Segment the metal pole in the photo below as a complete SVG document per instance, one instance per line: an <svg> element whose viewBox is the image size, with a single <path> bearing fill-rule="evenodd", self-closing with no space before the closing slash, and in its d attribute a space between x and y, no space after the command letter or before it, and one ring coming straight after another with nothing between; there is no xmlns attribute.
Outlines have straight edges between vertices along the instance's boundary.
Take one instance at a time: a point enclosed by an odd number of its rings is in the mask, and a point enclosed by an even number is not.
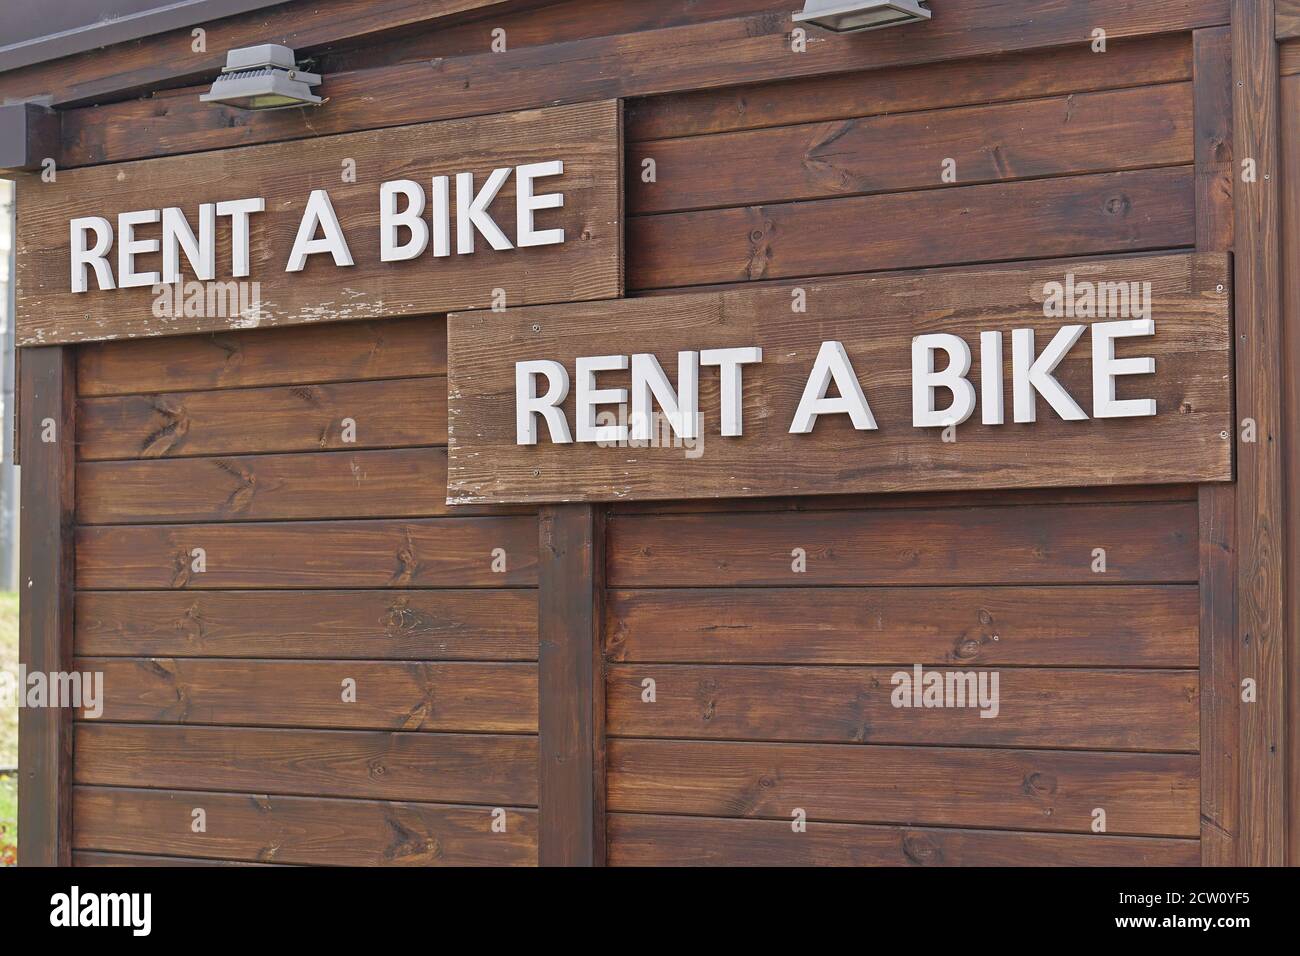
<svg viewBox="0 0 1300 956"><path fill-rule="evenodd" d="M14 183L0 179L0 349L3 353L0 363L0 401L3 407L3 440L0 452L0 590L16 591L18 583L18 487L17 470L14 465L15 327L15 216Z"/></svg>

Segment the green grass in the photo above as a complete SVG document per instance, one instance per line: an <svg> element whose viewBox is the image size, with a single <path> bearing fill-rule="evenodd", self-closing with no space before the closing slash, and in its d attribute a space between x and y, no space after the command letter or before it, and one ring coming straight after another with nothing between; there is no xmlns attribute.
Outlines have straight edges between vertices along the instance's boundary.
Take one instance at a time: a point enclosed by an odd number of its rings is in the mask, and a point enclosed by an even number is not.
<svg viewBox="0 0 1300 956"><path fill-rule="evenodd" d="M0 866L14 863L13 855L17 842L17 777L0 775ZM18 662L18 595L13 593L0 593L0 670L17 676ZM17 763L17 750L18 714L16 701L5 701L0 707L0 767L15 767Z"/></svg>

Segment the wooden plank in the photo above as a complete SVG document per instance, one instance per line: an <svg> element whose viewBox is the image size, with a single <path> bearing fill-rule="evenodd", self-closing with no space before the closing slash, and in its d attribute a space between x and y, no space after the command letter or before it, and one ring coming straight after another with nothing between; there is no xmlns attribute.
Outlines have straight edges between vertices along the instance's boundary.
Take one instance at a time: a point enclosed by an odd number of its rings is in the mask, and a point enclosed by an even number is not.
<svg viewBox="0 0 1300 956"><path fill-rule="evenodd" d="M1040 506L1015 509L915 510L719 516L617 516L610 519L608 535L608 579L611 587L935 585L1192 583L1198 578L1196 505L1173 503L1156 505ZM1106 550L1106 572L1093 572L1096 548ZM805 550L806 569L796 572L794 548Z"/></svg>
<svg viewBox="0 0 1300 956"><path fill-rule="evenodd" d="M86 344L77 350L79 394L84 397L277 385L300 385L333 382L440 375L446 374L445 318L420 316L401 319L342 323ZM286 363L285 356L293 356L293 363Z"/></svg>
<svg viewBox="0 0 1300 956"><path fill-rule="evenodd" d="M19 100L50 96L52 106L92 99L102 100L152 86L199 79L218 73L225 63L226 50L262 43L279 43L296 49L300 57L311 52L311 48L371 36L386 31L470 13L480 14L494 8L518 6L506 0L318 0L309 7L280 7L204 22L205 50L195 50L190 28L176 29L112 47L107 51L95 50L0 74L0 99Z"/></svg>
<svg viewBox="0 0 1300 956"><path fill-rule="evenodd" d="M75 574L72 530L75 499L75 365L70 349L51 347L30 350L20 368L19 389L22 412L19 423L23 454L19 556L19 661L28 674L44 674L51 683L57 675L71 671L73 636L73 593ZM18 709L18 825L23 837L18 849L21 866L66 866L69 862L72 823L70 781L73 755L72 712L71 706L25 706Z"/></svg>
<svg viewBox="0 0 1300 956"><path fill-rule="evenodd" d="M103 674L105 693L100 721L440 732L537 733L537 666L524 663L436 663L425 661L251 661L238 659L139 658L78 658L82 669ZM346 681L352 681L352 698L346 698Z"/></svg>
<svg viewBox="0 0 1300 956"><path fill-rule="evenodd" d="M1232 98L1231 31L1227 26L1196 31L1194 35L1194 87L1197 250L1203 252L1226 252L1233 248L1233 185L1235 177L1232 142Z"/></svg>
<svg viewBox="0 0 1300 956"><path fill-rule="evenodd" d="M813 823L802 833L795 833L789 823L772 820L740 820L616 813L610 815L610 866L1120 866L1195 866L1199 857L1195 840L1003 831Z"/></svg>
<svg viewBox="0 0 1300 956"><path fill-rule="evenodd" d="M76 597L76 653L87 656L289 658L344 659L530 661L537 660L537 592L524 589L459 590L124 592L79 592Z"/></svg>
<svg viewBox="0 0 1300 956"><path fill-rule="evenodd" d="M1109 667L1196 667L1198 662L1198 590L1191 586L1133 587L1073 587L1065 588L727 588L610 590L606 602L606 653L610 661L681 663L882 664L904 662L990 666L1043 665Z"/></svg>
<svg viewBox="0 0 1300 956"><path fill-rule="evenodd" d="M1058 333L1065 321L1044 318L1043 289L1067 279L1058 267L823 282L542 309L450 316L449 500L458 503L702 498L858 492L931 491L1228 480L1231 476L1231 426L1229 294L1226 256L1177 256L1079 263L1067 272L1099 282L1149 282L1156 335L1118 346L1122 354L1154 357L1156 378L1120 384L1129 396L1152 397L1158 409L1154 417L1066 422L1044 405L1035 424L984 425L975 413L946 440L942 428L913 428L912 342L919 331L958 334L977 355L982 331L1032 327L1041 343ZM700 439L687 446L662 422L668 438L644 447L555 442L543 422L537 445L517 445L515 363L546 357L573 369L578 356L650 353L675 374L678 352L738 346L763 348L762 361L743 370L743 435L720 437L720 376L710 368L699 376ZM842 342L879 427L859 432L844 415L825 415L810 434L793 434L790 428L822 341ZM1087 344L1066 356L1056 373L1064 388L1089 405L1092 368ZM603 387L629 385L627 371L602 375ZM1011 382L1011 347L1004 345L1002 382ZM576 388L562 405L568 422L575 422ZM793 307L802 288L807 315Z"/></svg>
<svg viewBox="0 0 1300 956"><path fill-rule="evenodd" d="M960 682L966 707L910 707L912 683L905 686L909 707L896 706L899 672L911 680L915 670L910 662L887 667L628 664L611 667L607 687L609 735L625 737L751 740L812 742L1195 752L1198 748L1199 682L1195 671L1092 670L1051 668L1006 668L989 672L965 666L951 673L972 675L972 683ZM654 680L655 701L643 701L645 680Z"/></svg>
<svg viewBox="0 0 1300 956"><path fill-rule="evenodd" d="M1282 373L1278 358L1283 352L1279 206L1278 55L1274 35L1274 0L1233 0L1234 141L1237 158L1255 160L1255 181L1238 184L1235 206L1235 344L1238 418L1254 423L1253 441L1245 441L1246 427L1237 428L1237 618L1240 676L1255 682L1257 701L1242 705L1240 753L1241 808L1240 863L1247 865L1283 865L1285 861L1286 694L1284 673L1285 531L1283 505L1283 463L1288 445L1282 414Z"/></svg>
<svg viewBox="0 0 1300 956"><path fill-rule="evenodd" d="M808 821L892 823L1091 833L1094 809L1105 809L1107 833L1114 835L1195 836L1198 832L1197 756L1179 754L1141 754L857 745L746 743L612 739L608 741L610 811L779 819L789 827L794 809L805 809Z"/></svg>
<svg viewBox="0 0 1300 956"><path fill-rule="evenodd" d="M509 517L447 518L376 521L295 522L239 525L81 526L76 534L77 583L82 590L132 589L497 587L533 586L537 577L536 520L527 516ZM205 571L196 571L197 549L202 547Z"/></svg>
<svg viewBox="0 0 1300 956"><path fill-rule="evenodd" d="M281 864L264 864L170 856L94 851L77 851L72 854L72 866L101 868L105 867L122 868L145 867L189 868L210 867L273 867Z"/></svg>
<svg viewBox="0 0 1300 956"><path fill-rule="evenodd" d="M684 91L941 61L1025 50L1090 45L1092 29L1106 23L1109 41L1226 24L1229 0L1180 0L1158 4L1135 4L1130 0L1094 0L1086 5L1062 5L1059 0L966 0L945 10L922 29L873 31L870 35L839 36L809 31L807 54L791 54L791 17L781 7L752 16L450 58L403 63L329 76L330 105L322 110L245 113L199 103L197 87L149 99L66 111L63 115L64 147L60 168L206 149L573 102ZM375 90L396 91L399 95L377 98Z"/></svg>
<svg viewBox="0 0 1300 956"><path fill-rule="evenodd" d="M75 784L208 790L517 806L532 806L536 804L537 740L525 735L471 735L136 725L80 722L76 728Z"/></svg>
<svg viewBox="0 0 1300 956"><path fill-rule="evenodd" d="M1275 0L1275 35L1278 40L1300 38L1300 0Z"/></svg>
<svg viewBox="0 0 1300 956"><path fill-rule="evenodd" d="M448 506L446 502L446 448L425 448L303 454L85 462L78 466L77 518L80 524L397 517L523 513L528 506Z"/></svg>
<svg viewBox="0 0 1300 956"><path fill-rule="evenodd" d="M1236 621L1235 493L1232 486L1203 486L1201 494L1200 512L1201 674L1201 856L1204 866L1234 866L1238 861L1240 752L1239 747L1240 695L1235 627Z"/></svg>
<svg viewBox="0 0 1300 956"><path fill-rule="evenodd" d="M565 505L543 508L539 521L539 689L540 812L539 861L543 866L603 866L605 857L605 687L601 634L604 581L604 521L595 508L584 505Z"/></svg>
<svg viewBox="0 0 1300 956"><path fill-rule="evenodd" d="M626 153L625 180L628 184L628 213L641 214L807 200L950 187L944 178L945 164L952 163L953 184L962 185L1182 165L1192 162L1192 84L1183 83L1124 90L1081 94L1010 103L878 116L855 116L840 120L660 141L635 147ZM647 158L655 163L655 181L646 183L639 174Z"/></svg>
<svg viewBox="0 0 1300 956"><path fill-rule="evenodd" d="M1192 79L1192 50L1187 35L1172 34L1110 43L1104 57L1081 44L1044 51L1029 51L982 58L977 62L959 60L845 74L788 79L747 86L694 90L629 100L625 107L625 137L629 144L668 138L878 115L1039 98L1054 95L1186 81Z"/></svg>
<svg viewBox="0 0 1300 956"><path fill-rule="evenodd" d="M28 225L18 237L17 278L20 344L48 344L399 316L493 306L503 293L509 305L617 297L622 291L620 199L621 121L618 102L604 101L544 110L311 139L310 143L285 143L99 169L61 170L57 183L22 192L20 214ZM242 281L238 309L223 300L176 315L159 314L159 298L152 287L102 289L92 276L89 292L70 292L70 220L92 214L114 221L121 212L177 206L196 224L198 205L250 197L263 198L266 211L249 216L249 278ZM564 243L497 251L478 241L477 254L433 258L433 250L413 261L381 262L378 189L382 182L409 178L428 185L431 176L472 172L480 187L493 168L562 160L563 172L538 183L538 191L562 193L563 207L539 213L535 228L564 230ZM355 264L339 267L330 256L315 255L299 273L286 270L310 193L326 188ZM232 283L231 225L218 216L215 283L207 283L207 292ZM512 175L488 208L514 243L516 177ZM162 256L152 253L139 257L138 270L159 270ZM144 226L138 238L158 237L160 227ZM352 181L344 179L349 162L356 164Z"/></svg>
<svg viewBox="0 0 1300 956"><path fill-rule="evenodd" d="M446 380L438 377L377 381L119 396L81 399L78 454L84 460L312 451L446 444Z"/></svg>
<svg viewBox="0 0 1300 956"><path fill-rule="evenodd" d="M183 855L195 858L212 857L231 861L330 866L535 866L537 850L536 810L504 807L504 832L493 831L493 808L225 793L121 789L83 786L75 789L76 838L77 849ZM205 811L207 831L194 833L192 813L198 807Z"/></svg>
<svg viewBox="0 0 1300 956"><path fill-rule="evenodd" d="M1159 169L823 200L812 202L665 214L630 219L627 228L627 282L629 289L641 290L781 278L918 268L1014 259L1095 255L1189 246L1194 240L1194 176L1189 166ZM832 237L834 242L810 241L810 237Z"/></svg>
<svg viewBox="0 0 1300 956"><path fill-rule="evenodd" d="M1287 616L1285 621L1288 701L1287 706L1288 754L1287 807L1288 865L1300 865L1300 731L1300 656L1300 603L1294 596L1300 593L1300 521L1293 510L1300 505L1300 443L1290 441L1285 450L1286 485L1285 500L1291 510L1286 523L1285 553L1291 557L1286 566ZM1280 83L1282 127L1281 144L1282 178L1282 263L1294 262L1300 248L1300 132L1296 118L1300 113L1300 78L1284 77ZM1300 335L1292 330L1300 330L1300 290L1293 281L1285 281L1282 290L1286 351L1282 359L1284 386L1284 419L1287 434L1293 434L1300 422Z"/></svg>

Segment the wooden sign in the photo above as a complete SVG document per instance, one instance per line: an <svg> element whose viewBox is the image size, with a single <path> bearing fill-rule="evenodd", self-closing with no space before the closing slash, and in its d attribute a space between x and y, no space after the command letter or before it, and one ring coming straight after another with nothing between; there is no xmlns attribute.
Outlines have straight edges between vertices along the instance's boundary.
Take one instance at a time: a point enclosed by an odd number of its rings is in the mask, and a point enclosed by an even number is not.
<svg viewBox="0 0 1300 956"><path fill-rule="evenodd" d="M19 184L18 342L29 345L415 314L613 297L622 293L620 119L617 102L604 102L364 132L225 151L27 176Z"/></svg>
<svg viewBox="0 0 1300 956"><path fill-rule="evenodd" d="M694 498L1216 481L1232 479L1229 259L1223 255L1178 255L1068 264L763 286L732 291L455 315L449 318L449 503Z"/></svg>

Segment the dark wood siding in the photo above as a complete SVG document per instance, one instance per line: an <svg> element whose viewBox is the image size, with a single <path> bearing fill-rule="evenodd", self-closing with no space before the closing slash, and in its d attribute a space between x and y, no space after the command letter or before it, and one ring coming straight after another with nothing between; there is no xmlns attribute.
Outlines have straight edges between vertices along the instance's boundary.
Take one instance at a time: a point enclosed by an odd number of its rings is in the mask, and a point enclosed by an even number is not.
<svg viewBox="0 0 1300 956"><path fill-rule="evenodd" d="M445 503L445 326L440 319L403 320L96 345L80 349L76 633L78 667L104 673L106 696L102 717L77 721L75 744L73 819L78 862L100 862L104 852L211 861L335 864L533 864L537 855L537 534L535 514L526 509L447 509ZM207 831L193 830L195 808L207 813ZM346 680L356 683L356 702L342 700ZM203 548L207 570L195 571L194 548ZM355 421L355 443L343 431L346 418Z"/></svg>

